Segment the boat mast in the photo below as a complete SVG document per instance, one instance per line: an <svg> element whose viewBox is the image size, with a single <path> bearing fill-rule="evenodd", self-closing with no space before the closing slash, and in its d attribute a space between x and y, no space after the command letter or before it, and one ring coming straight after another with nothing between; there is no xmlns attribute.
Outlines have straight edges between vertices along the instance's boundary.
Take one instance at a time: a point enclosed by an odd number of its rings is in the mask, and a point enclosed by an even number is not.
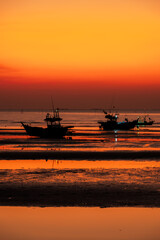
<svg viewBox="0 0 160 240"><path fill-rule="evenodd" d="M54 104L53 103L53 99L51 95L51 102L52 106L53 116L55 115Z"/></svg>

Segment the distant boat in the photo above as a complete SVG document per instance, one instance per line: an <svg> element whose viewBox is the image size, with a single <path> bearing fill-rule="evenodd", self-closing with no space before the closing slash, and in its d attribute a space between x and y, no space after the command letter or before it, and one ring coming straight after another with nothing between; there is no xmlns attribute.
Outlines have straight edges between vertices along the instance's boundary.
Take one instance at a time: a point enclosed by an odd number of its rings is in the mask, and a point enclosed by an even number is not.
<svg viewBox="0 0 160 240"><path fill-rule="evenodd" d="M28 125L30 124L26 124L23 122L21 122L22 125L26 131L26 133L30 136L36 136L42 138L62 138L70 131L68 130L72 128L75 126L62 126L60 122L61 122L62 118L59 117L59 111L57 108L54 112L53 110L53 115L47 113L46 118L43 120L47 122L47 126L46 128L40 127L35 127Z"/></svg>
<svg viewBox="0 0 160 240"><path fill-rule="evenodd" d="M105 117L108 120L106 121L98 121L99 125L100 123L100 128L101 128L106 131L113 130L128 130L133 129L136 125L137 127L137 120L129 121L128 120L126 117L125 120L121 122L118 122L118 115L116 114L112 114L108 113L105 111L103 112L106 114Z"/></svg>
<svg viewBox="0 0 160 240"><path fill-rule="evenodd" d="M137 120L137 126L142 126L151 125L156 121L153 121L149 116L147 121L147 116L144 117L139 117Z"/></svg>
<svg viewBox="0 0 160 240"><path fill-rule="evenodd" d="M137 119L137 127L140 126L144 126L151 125L156 121L154 121L149 117L147 121L147 117L145 117L141 118L143 117Z"/></svg>

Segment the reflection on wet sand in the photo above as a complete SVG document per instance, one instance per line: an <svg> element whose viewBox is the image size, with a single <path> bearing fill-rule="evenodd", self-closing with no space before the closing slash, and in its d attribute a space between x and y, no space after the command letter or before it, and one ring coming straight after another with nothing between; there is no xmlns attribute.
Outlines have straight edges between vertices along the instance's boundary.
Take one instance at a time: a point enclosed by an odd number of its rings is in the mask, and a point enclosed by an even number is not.
<svg viewBox="0 0 160 240"><path fill-rule="evenodd" d="M124 160L115 161L109 160L111 161L102 161L104 160L98 161L89 161L85 160L81 161L59 160L8 160L1 160L0 163L0 169L80 169L85 168L92 169L134 169L141 168L139 169L146 168L160 168L160 161L147 161L135 160L137 161L132 160L128 160L122 161Z"/></svg>
<svg viewBox="0 0 160 240"><path fill-rule="evenodd" d="M29 240L33 239L38 240L51 240L55 239L62 240L80 240L84 239L89 240L109 239L110 240L152 240L150 239L159 240L160 232L159 225L160 213L160 209L136 208L109 208L105 209L95 208L62 208L44 208L0 207L1 216L0 217L0 235L2 240L15 240L20 239Z"/></svg>

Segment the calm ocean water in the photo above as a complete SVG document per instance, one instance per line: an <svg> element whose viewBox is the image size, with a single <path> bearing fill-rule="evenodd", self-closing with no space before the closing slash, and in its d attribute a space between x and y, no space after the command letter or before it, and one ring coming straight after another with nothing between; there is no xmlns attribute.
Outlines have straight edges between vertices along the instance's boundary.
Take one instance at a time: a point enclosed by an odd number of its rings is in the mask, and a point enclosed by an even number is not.
<svg viewBox="0 0 160 240"><path fill-rule="evenodd" d="M155 122L152 126L142 126L129 131L101 131L97 122L101 120L105 120L103 111L62 111L59 115L63 118L62 125L74 125L73 132L61 140L32 138L27 136L20 122L28 122L35 126L45 126L44 120L46 112L0 112L0 206L1 215L0 220L0 235L3 240L20 239L44 239L48 240L55 239L63 240L72 239L86 240L90 239L129 240L135 239L144 240L158 240L160 235L159 225L160 211L160 156L155 154L160 150L160 112L144 113L132 112L119 114L120 121L127 117L130 121L148 114ZM112 156L117 151L116 159ZM19 152L22 158L16 157ZM137 153L143 153L140 155L133 155ZM28 208L21 206L30 206ZM38 158L36 154L40 154Z"/></svg>

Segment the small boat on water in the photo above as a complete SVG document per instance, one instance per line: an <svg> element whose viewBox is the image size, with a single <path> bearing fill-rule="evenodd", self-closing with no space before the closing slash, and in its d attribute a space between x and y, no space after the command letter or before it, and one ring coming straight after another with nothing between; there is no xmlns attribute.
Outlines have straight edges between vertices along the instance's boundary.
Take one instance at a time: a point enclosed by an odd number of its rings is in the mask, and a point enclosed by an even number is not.
<svg viewBox="0 0 160 240"><path fill-rule="evenodd" d="M102 111L105 113L105 119L106 117L107 121L98 121L99 125L100 123L100 128L106 131L113 130L128 130L133 129L136 125L137 127L137 120L129 121L128 120L126 117L125 120L121 122L118 122L118 115L116 114L112 114L105 112L107 111Z"/></svg>
<svg viewBox="0 0 160 240"><path fill-rule="evenodd" d="M68 133L70 129L74 127L75 126L62 126L60 122L62 121L62 118L59 117L59 111L57 108L54 112L53 110L53 115L47 113L46 118L43 120L47 123L47 127L46 128L40 127L34 127L28 124L26 124L23 122L21 122L22 125L26 131L26 133L30 136L34 136L42 138L53 138L57 139L58 138L62 138Z"/></svg>
<svg viewBox="0 0 160 240"><path fill-rule="evenodd" d="M150 117L144 116L146 117L138 117L137 122L137 126L142 126L151 125L156 121L153 121Z"/></svg>

